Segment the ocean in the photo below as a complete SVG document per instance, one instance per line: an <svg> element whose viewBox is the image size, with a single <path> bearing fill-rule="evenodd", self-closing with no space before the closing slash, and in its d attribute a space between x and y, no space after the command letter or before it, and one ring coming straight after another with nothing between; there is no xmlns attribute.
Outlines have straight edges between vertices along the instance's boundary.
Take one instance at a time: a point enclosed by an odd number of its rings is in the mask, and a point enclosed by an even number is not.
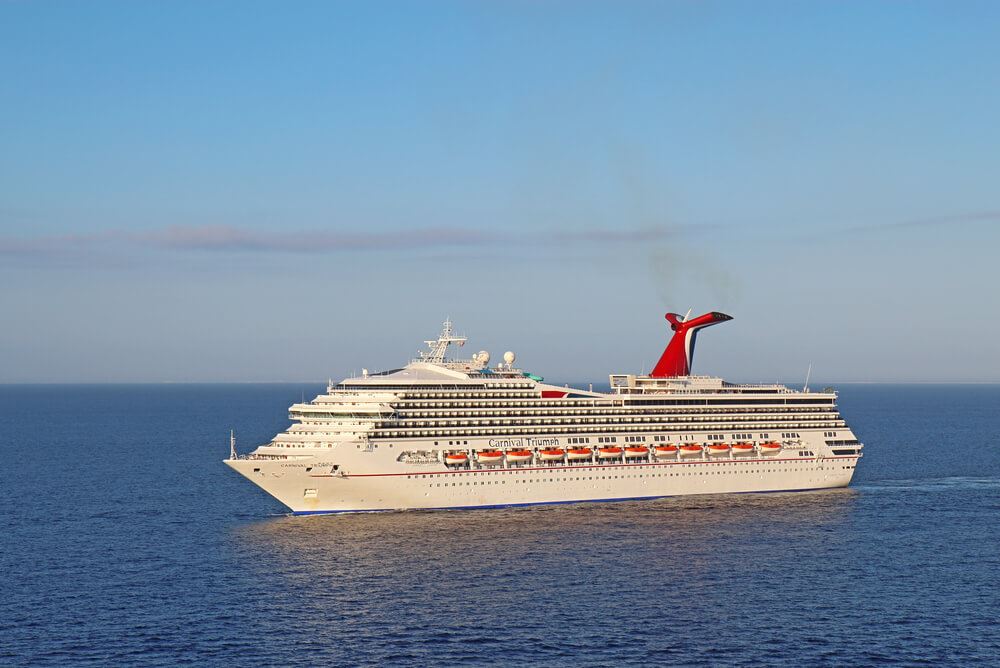
<svg viewBox="0 0 1000 668"><path fill-rule="evenodd" d="M851 488L819 492L670 498L653 501L446 512L408 512L308 517L288 517L282 506L223 465L232 427L244 452L287 427L287 405L322 391L322 385L130 385L0 386L0 508L0 663L7 665L511 665L589 666L594 665L782 666L904 664L999 665L1000 648L1000 385L839 385L842 413L867 447Z"/></svg>

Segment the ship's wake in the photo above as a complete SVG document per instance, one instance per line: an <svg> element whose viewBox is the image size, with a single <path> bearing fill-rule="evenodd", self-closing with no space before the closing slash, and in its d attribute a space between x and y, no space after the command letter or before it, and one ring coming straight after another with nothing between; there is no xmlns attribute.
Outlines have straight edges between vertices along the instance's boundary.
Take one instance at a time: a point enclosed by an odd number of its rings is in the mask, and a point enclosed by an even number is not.
<svg viewBox="0 0 1000 668"><path fill-rule="evenodd" d="M854 489L863 492L904 492L913 491L928 492L951 491L966 489L1000 489L1000 477L961 477L929 478L891 480L874 481L867 483L853 485Z"/></svg>

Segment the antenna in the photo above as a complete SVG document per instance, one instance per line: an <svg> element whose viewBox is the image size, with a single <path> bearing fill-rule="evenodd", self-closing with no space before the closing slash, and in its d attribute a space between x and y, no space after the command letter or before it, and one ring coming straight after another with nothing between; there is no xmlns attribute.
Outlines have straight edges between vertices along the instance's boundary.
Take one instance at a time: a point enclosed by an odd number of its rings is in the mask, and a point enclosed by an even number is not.
<svg viewBox="0 0 1000 668"><path fill-rule="evenodd" d="M235 434L233 429L231 429L230 442L230 459L233 460L237 459L236 447Z"/></svg>
<svg viewBox="0 0 1000 668"><path fill-rule="evenodd" d="M690 307L681 321L682 322L687 322L690 316L693 309L691 308Z"/></svg>
<svg viewBox="0 0 1000 668"><path fill-rule="evenodd" d="M809 378L810 380L812 364L810 363L808 367L807 374L805 382L803 389L803 392L808 392Z"/></svg>
<svg viewBox="0 0 1000 668"><path fill-rule="evenodd" d="M453 343L461 347L466 342L467 338L463 336L453 336L453 324L449 317L444 321L442 331L437 340L429 340L425 341L429 349L428 351L419 353L419 361L435 364L443 364L446 360L446 353L449 345Z"/></svg>

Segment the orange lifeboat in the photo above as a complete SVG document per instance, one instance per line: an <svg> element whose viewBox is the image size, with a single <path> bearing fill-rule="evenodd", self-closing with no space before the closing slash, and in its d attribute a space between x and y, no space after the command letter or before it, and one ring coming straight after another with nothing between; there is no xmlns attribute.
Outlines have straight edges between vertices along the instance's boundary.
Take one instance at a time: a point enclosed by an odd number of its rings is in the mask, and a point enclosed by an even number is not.
<svg viewBox="0 0 1000 668"><path fill-rule="evenodd" d="M679 449L679 453L681 457L691 457L701 455L703 449L701 445L691 444L689 445L681 445Z"/></svg>
<svg viewBox="0 0 1000 668"><path fill-rule="evenodd" d="M532 455L531 451L525 450L511 450L506 453L508 463L520 463L529 461L532 459Z"/></svg>
<svg viewBox="0 0 1000 668"><path fill-rule="evenodd" d="M625 458L640 458L648 456L649 449L644 446L631 446L625 448Z"/></svg>
<svg viewBox="0 0 1000 668"><path fill-rule="evenodd" d="M727 454L730 450L730 446L728 444L720 443L708 444L708 454L711 456L719 456Z"/></svg>
<svg viewBox="0 0 1000 668"><path fill-rule="evenodd" d="M586 460L591 458L593 453L590 448L572 448L567 451L567 456L569 460Z"/></svg>
<svg viewBox="0 0 1000 668"><path fill-rule="evenodd" d="M477 460L480 464L487 465L492 465L500 463L503 458L503 452L499 451L482 451L477 454Z"/></svg>
<svg viewBox="0 0 1000 668"><path fill-rule="evenodd" d="M554 448L552 449L545 449L540 451L539 458L543 461L561 461L565 455L565 450L558 448Z"/></svg>
<svg viewBox="0 0 1000 668"><path fill-rule="evenodd" d="M467 453L456 452L445 454L445 464L454 466L467 464L469 460Z"/></svg>
<svg viewBox="0 0 1000 668"><path fill-rule="evenodd" d="M674 445L660 445L654 447L654 453L656 457L662 458L675 457L678 451L678 447Z"/></svg>
<svg viewBox="0 0 1000 668"><path fill-rule="evenodd" d="M603 459L617 459L621 457L622 453L622 448L615 446L613 447L603 447L598 449L598 458Z"/></svg>
<svg viewBox="0 0 1000 668"><path fill-rule="evenodd" d="M732 451L734 455L752 455L754 452L754 445L747 443L737 443L732 446Z"/></svg>
<svg viewBox="0 0 1000 668"><path fill-rule="evenodd" d="M762 455L774 455L780 452L782 448L781 443L773 442L765 442L767 443L762 443L759 447Z"/></svg>

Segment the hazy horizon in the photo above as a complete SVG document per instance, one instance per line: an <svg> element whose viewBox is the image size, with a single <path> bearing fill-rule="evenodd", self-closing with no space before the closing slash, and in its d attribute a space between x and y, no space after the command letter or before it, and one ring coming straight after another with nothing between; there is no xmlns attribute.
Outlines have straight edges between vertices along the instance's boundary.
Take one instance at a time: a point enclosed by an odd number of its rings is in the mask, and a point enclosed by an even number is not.
<svg viewBox="0 0 1000 668"><path fill-rule="evenodd" d="M817 382L1000 382L1000 314L996 252L1000 247L1000 60L997 3L461 3L0 3L0 382L255 382L266 379L343 377L352 370L393 368L412 358L448 315L470 340L464 352L515 350L521 367L551 378L599 379L651 369L667 340L666 311L724 311L736 319L700 334L694 371L738 381L802 383L810 363Z"/></svg>

